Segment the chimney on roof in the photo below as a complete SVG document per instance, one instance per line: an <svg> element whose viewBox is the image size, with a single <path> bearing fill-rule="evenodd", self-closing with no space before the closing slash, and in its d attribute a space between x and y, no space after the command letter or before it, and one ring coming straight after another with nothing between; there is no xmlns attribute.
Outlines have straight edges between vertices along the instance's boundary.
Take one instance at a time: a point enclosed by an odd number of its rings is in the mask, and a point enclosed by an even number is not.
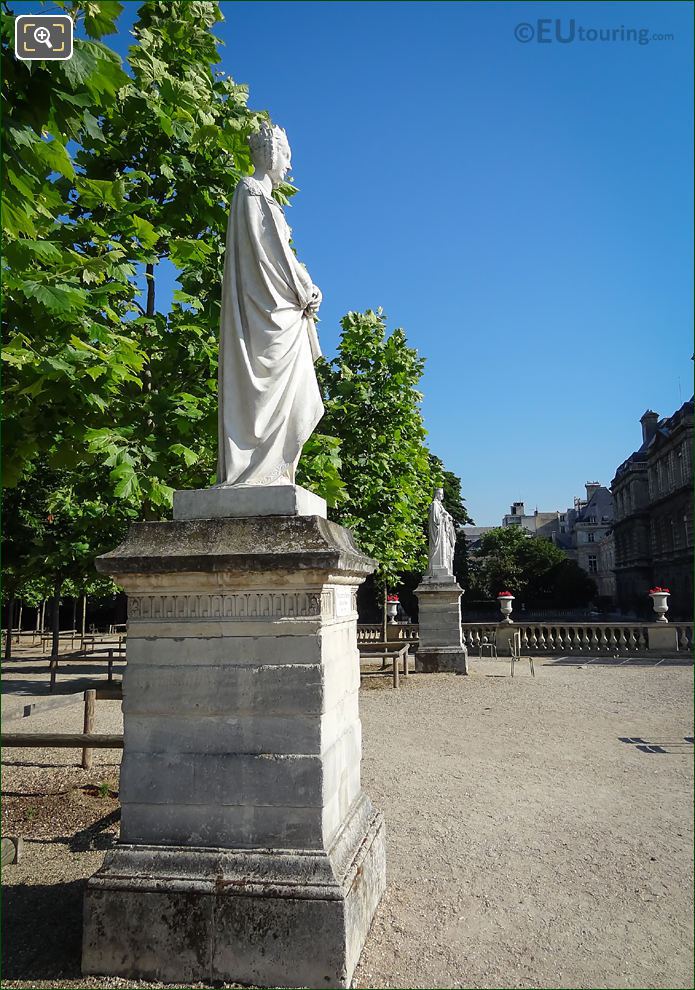
<svg viewBox="0 0 695 990"><path fill-rule="evenodd" d="M588 503L594 495L600 488L601 486L599 482L585 482L586 494L586 499Z"/></svg>
<svg viewBox="0 0 695 990"><path fill-rule="evenodd" d="M643 415L640 420L642 427L643 444L649 442L655 434L659 417L658 413L648 410Z"/></svg>
<svg viewBox="0 0 695 990"><path fill-rule="evenodd" d="M516 516L524 516L524 502L517 501L511 504L511 515Z"/></svg>

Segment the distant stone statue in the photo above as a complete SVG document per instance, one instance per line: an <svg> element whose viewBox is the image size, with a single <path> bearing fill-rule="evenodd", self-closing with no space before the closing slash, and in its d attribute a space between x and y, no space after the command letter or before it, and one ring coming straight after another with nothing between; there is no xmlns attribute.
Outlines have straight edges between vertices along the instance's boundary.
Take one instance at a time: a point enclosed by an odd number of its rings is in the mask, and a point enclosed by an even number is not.
<svg viewBox="0 0 695 990"><path fill-rule="evenodd" d="M267 124L251 136L250 144L255 170L254 176L241 179L234 193L227 232L222 298L219 359L218 486L294 484L296 467L304 445L324 413L313 363L321 353L313 320L323 298L303 265L298 262L290 246L291 233L282 209L270 194L290 169L291 151L284 130Z"/></svg>
<svg viewBox="0 0 695 990"><path fill-rule="evenodd" d="M435 491L429 511L429 563L428 574L437 577L453 576L453 564L456 539L456 531L453 519L443 506L444 491L440 488Z"/></svg>

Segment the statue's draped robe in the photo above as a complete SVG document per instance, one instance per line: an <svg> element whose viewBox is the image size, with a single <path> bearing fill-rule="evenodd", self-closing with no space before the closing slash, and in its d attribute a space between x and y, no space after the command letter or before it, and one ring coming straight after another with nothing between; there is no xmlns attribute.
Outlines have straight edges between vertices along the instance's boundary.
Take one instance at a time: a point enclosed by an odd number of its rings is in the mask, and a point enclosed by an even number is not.
<svg viewBox="0 0 695 990"><path fill-rule="evenodd" d="M434 573L435 568L445 568L449 574L453 574L453 560L456 535L453 520L439 499L434 499L430 506L429 513L429 570Z"/></svg>
<svg viewBox="0 0 695 990"><path fill-rule="evenodd" d="M219 392L218 485L264 485L294 481L294 471L303 446L324 413L313 362L321 354L313 320L304 313L314 291L311 279L290 248L290 231L280 206L266 195L259 181L246 177L239 182L233 198L227 232L222 298L219 362Z"/></svg>

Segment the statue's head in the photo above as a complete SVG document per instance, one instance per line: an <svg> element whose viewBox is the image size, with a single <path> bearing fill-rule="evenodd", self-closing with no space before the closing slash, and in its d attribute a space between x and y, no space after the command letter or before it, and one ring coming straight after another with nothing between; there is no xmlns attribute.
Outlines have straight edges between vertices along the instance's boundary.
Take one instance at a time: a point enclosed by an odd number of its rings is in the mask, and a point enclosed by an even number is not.
<svg viewBox="0 0 695 990"><path fill-rule="evenodd" d="M442 488L437 488L436 490L435 488L434 496L436 500L443 501L444 496L444 492Z"/></svg>
<svg viewBox="0 0 695 990"><path fill-rule="evenodd" d="M284 130L276 125L264 123L258 131L251 134L249 140L253 163L257 172L264 172L270 177L274 187L280 183L290 168L291 162L291 150Z"/></svg>

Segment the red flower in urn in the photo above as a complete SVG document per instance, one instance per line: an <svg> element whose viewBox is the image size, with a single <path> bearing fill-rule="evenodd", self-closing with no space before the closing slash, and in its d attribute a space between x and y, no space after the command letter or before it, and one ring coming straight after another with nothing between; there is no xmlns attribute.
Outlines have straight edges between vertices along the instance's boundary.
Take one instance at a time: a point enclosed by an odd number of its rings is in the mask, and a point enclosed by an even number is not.
<svg viewBox="0 0 695 990"><path fill-rule="evenodd" d="M665 587L656 586L658 587L651 588L649 592L650 595L660 593L670 594L670 590Z"/></svg>
<svg viewBox="0 0 695 990"><path fill-rule="evenodd" d="M502 591L498 593L497 597L500 598L512 598L514 597L512 593L508 591Z"/></svg>
<svg viewBox="0 0 695 990"><path fill-rule="evenodd" d="M396 594L391 594L387 595L387 603L392 604L398 604L399 602L399 596Z"/></svg>

